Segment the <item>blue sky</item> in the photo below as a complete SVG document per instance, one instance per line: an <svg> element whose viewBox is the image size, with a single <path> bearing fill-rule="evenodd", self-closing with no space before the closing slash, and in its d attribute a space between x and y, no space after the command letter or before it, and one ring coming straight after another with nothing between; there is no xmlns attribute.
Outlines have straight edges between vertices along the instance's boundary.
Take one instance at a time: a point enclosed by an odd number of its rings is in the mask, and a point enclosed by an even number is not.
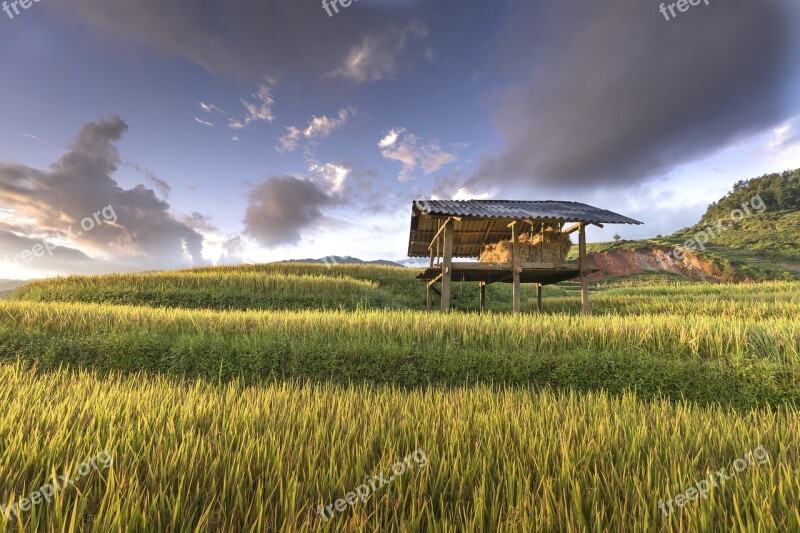
<svg viewBox="0 0 800 533"><path fill-rule="evenodd" d="M667 22L659 12L659 2L624 0L605 2L502 1L470 5L452 1L359 0L330 18L317 1L244 0L215 4L189 1L43 0L12 18L0 11L3 82L0 91L0 278L27 278L62 274L160 269L203 264L344 255L398 260L405 256L411 201L418 198L570 199L598 205L644 221L646 226L592 230L590 240L608 239L616 231L628 239L665 234L692 223L737 181L800 166L800 91L798 87L799 8L788 0L732 0L699 5ZM77 236L75 227L109 205L116 216ZM43 241L56 247L53 254L21 255Z"/></svg>

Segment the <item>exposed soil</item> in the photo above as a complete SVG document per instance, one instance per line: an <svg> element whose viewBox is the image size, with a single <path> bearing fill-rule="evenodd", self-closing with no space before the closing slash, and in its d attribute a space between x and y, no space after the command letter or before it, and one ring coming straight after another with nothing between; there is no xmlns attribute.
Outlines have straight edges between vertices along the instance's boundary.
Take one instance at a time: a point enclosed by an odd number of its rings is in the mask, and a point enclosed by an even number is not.
<svg viewBox="0 0 800 533"><path fill-rule="evenodd" d="M589 263L600 271L591 277L598 279L608 275L620 276L638 274L647 271L662 271L675 273L688 278L700 280L716 280L720 281L724 279L720 270L692 253L686 253L681 261L668 255L672 249L665 247L647 247L637 250L617 250L608 252L589 254Z"/></svg>

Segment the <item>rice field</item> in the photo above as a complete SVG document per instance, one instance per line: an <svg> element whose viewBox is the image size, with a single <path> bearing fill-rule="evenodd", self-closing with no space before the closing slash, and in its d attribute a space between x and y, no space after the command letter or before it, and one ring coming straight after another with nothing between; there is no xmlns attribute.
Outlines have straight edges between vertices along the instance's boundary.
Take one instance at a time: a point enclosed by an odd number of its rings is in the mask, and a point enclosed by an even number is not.
<svg viewBox="0 0 800 533"><path fill-rule="evenodd" d="M0 501L9 507L60 475L73 477L78 465L106 449L114 459L110 468L91 472L9 521L0 514L0 529L32 531L298 531L315 530L348 531L787 531L800 530L800 420L797 409L800 392L800 284L785 281L732 286L659 281L610 287L592 292L593 317L578 316L579 294L561 286L547 288L545 314L508 315L500 304L486 316L462 311L445 316L418 311L422 294L410 271L385 268L287 264L45 281L24 288L0 305ZM751 465L707 494L668 514L658 506L762 445L770 460ZM429 460L324 520L318 508L335 502L419 449ZM312 306L361 292L376 297L335 307ZM149 297L120 305L108 296L139 288ZM204 295L190 305L168 305L180 293ZM247 305L246 295L278 295L262 307ZM207 299L217 292L231 295L228 307ZM473 294L465 289L460 306L469 312ZM507 287L493 287L489 299L502 300Z"/></svg>

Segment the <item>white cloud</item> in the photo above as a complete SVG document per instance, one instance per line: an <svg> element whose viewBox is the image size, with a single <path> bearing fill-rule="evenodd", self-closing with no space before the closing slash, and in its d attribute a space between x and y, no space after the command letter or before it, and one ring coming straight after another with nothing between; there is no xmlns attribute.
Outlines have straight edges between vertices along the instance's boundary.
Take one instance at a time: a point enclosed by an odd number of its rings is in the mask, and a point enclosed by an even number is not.
<svg viewBox="0 0 800 533"><path fill-rule="evenodd" d="M397 68L397 57L406 46L410 37L424 38L427 34L427 30L418 24L412 24L403 30L399 31L392 31L379 35L371 35L366 37L358 44L352 48L339 68L327 73L325 77L344 77L358 82L373 81L394 78Z"/></svg>
<svg viewBox="0 0 800 533"><path fill-rule="evenodd" d="M452 200L460 201L469 200L485 200L491 198L492 194L487 192L479 194L478 193L474 193L465 187L461 187L454 196L453 194Z"/></svg>
<svg viewBox="0 0 800 533"><path fill-rule="evenodd" d="M272 122L275 118L272 108L274 101L272 93L275 82L270 79L266 79L263 83L259 84L257 92L251 95L255 102L248 101L242 97L241 101L247 112L246 116L242 120L229 119L229 127L235 130L243 129L255 122L261 121L268 122Z"/></svg>
<svg viewBox="0 0 800 533"><path fill-rule="evenodd" d="M309 172L320 181L326 185L332 195L341 192L343 186L352 169L340 164L332 163L327 163L323 165L316 162L310 162L309 167Z"/></svg>
<svg viewBox="0 0 800 533"><path fill-rule="evenodd" d="M773 130L774 136L768 143L770 150L778 150L789 147L790 145L800 141L800 117L795 117L795 118L781 125Z"/></svg>
<svg viewBox="0 0 800 533"><path fill-rule="evenodd" d="M198 105L200 109L207 113L216 112L224 115L227 114L224 110L213 104L208 104L203 102L199 102Z"/></svg>
<svg viewBox="0 0 800 533"><path fill-rule="evenodd" d="M413 174L419 167L427 175L435 172L445 165L457 160L457 155L443 150L436 139L423 144L416 135L406 132L404 128L393 128L378 143L382 156L386 159L402 163L403 167L398 177L399 181L407 181L413 178Z"/></svg>
<svg viewBox="0 0 800 533"><path fill-rule="evenodd" d="M194 120L199 123L206 126L212 127L214 126L213 123L206 121L203 120L197 117L194 117Z"/></svg>
<svg viewBox="0 0 800 533"><path fill-rule="evenodd" d="M387 148L393 145L398 141L399 135L405 131L403 128L397 128L389 131L383 139L379 143L379 148Z"/></svg>
<svg viewBox="0 0 800 533"><path fill-rule="evenodd" d="M333 131L344 126L356 113L356 109L349 106L340 110L337 117L331 118L324 115L320 117L315 116L308 122L307 127L303 129L293 126L287 127L287 133L278 140L279 144L275 149L282 153L290 152L296 149L302 141L312 141L316 139L325 138L329 137Z"/></svg>

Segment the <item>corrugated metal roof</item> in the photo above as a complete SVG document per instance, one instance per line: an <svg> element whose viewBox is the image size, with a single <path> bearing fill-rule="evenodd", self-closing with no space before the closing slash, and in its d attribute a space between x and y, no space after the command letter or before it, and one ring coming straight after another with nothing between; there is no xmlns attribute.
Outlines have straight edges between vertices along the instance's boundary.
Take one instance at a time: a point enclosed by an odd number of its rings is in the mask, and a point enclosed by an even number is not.
<svg viewBox="0 0 800 533"><path fill-rule="evenodd" d="M578 222L607 224L643 224L638 221L613 212L578 202L558 201L517 201L495 200L468 200L464 201L444 200L419 200L414 202L414 206L421 214L451 216L488 218L547 220L567 222Z"/></svg>
<svg viewBox="0 0 800 533"><path fill-rule="evenodd" d="M409 257L425 257L429 255L428 246L438 230L441 220L449 216L458 217L462 219L455 223L453 257L478 257L485 244L511 239L511 231L506 223L496 221L525 220L537 222L559 223L580 222L588 224L643 224L638 221L613 212L577 202L551 201L525 201L479 200L458 201L442 200L418 200L413 203L409 249ZM534 229L529 226L522 231Z"/></svg>

